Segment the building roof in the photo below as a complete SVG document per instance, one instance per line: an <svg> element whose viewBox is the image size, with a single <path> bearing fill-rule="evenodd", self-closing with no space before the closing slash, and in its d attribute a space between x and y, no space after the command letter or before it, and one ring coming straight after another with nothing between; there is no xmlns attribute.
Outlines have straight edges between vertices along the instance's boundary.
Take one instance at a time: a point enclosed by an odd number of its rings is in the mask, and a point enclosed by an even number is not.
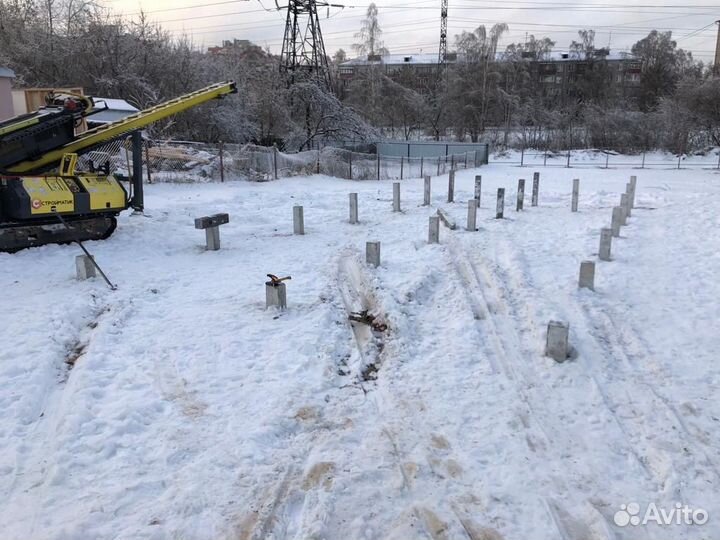
<svg viewBox="0 0 720 540"><path fill-rule="evenodd" d="M122 99L118 99L97 97L93 97L95 106L99 111L87 118L88 122L95 123L109 123L126 117L139 111L138 109ZM104 109L105 105L108 108Z"/></svg>
<svg viewBox="0 0 720 540"><path fill-rule="evenodd" d="M373 65L375 64L392 65L410 65L414 64L435 65L438 63L438 54L434 53L409 53L407 54L391 54L380 57L376 60L368 60L367 56L362 57L349 60L340 64L344 66ZM573 53L560 51L551 51L544 56L540 61L551 62L571 62L585 59ZM604 56L597 56L596 58L610 61L627 60L632 60L637 58L630 53L624 52L612 52L608 51ZM507 59L506 52L498 52L496 55L496 61L502 61ZM462 55L455 53L449 53L450 55L454 54L454 58L448 61L452 63L458 59L462 59ZM534 58L530 57L525 59L529 61L534 61Z"/></svg>
<svg viewBox="0 0 720 540"><path fill-rule="evenodd" d="M545 55L540 61L565 62L570 62L586 59L582 56L579 56L575 53L559 51L551 51ZM633 60L638 59L630 53L624 52L616 52L606 51L608 53L594 58L611 61L626 60Z"/></svg>
<svg viewBox="0 0 720 540"><path fill-rule="evenodd" d="M438 53L409 53L407 54L392 54L384 55L377 60L368 60L367 56L349 60L340 65L364 65L379 64L392 65L415 64L438 64Z"/></svg>
<svg viewBox="0 0 720 540"><path fill-rule="evenodd" d="M7 78L15 78L15 74L11 69L3 67L0 67L0 77Z"/></svg>

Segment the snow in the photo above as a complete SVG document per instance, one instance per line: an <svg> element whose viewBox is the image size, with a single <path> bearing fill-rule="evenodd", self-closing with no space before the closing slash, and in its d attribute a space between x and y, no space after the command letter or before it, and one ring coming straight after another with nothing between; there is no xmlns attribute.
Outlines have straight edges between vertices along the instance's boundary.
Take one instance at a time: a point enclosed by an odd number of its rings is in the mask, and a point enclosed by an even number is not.
<svg viewBox="0 0 720 540"><path fill-rule="evenodd" d="M146 187L147 216L121 215L118 231L108 240L87 245L119 290L111 292L100 279L80 282L74 279L75 246L48 246L0 256L2 350L0 354L0 525L4 539L443 538L501 539L698 539L719 537L720 469L719 337L720 187L716 170L541 169L540 207L529 207L532 169L493 162L480 169L456 172L454 204L445 203L447 176L433 178L433 207L422 207L422 179L402 181L402 213L392 213L392 181L343 181L323 176L299 177L264 183L157 184ZM606 226L630 175L638 175L636 210L612 248L613 262L597 262L595 292L576 288L580 261L596 258L600 228ZM615 526L612 515L630 502L673 509L676 502L709 511L707 525ZM546 324L550 319L569 322L573 357L561 365L543 356ZM194 217L228 211L231 222L221 227L221 251L204 252L204 233L193 228ZM264 310L265 274L290 275L287 312ZM462 231L475 173L484 177L478 232ZM442 207L460 226L455 232L441 226L440 245L427 245L428 217ZM347 323L348 312L367 308L389 326L384 334ZM376 269L363 264L367 240L381 240L382 265ZM304 204L306 236L292 236L292 205ZM506 220L493 220L496 188L506 187ZM514 212L516 178L527 177L525 211ZM349 192L358 192L360 225L347 223ZM580 177L580 212L570 213L571 183Z"/></svg>

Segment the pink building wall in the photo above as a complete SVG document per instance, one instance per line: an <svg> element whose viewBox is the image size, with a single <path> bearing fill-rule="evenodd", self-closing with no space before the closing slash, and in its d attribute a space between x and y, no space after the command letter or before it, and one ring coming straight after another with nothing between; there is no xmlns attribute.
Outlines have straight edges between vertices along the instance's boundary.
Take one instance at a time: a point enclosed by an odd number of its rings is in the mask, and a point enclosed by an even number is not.
<svg viewBox="0 0 720 540"><path fill-rule="evenodd" d="M13 109L13 104L11 88L11 83L12 79L8 77L4 77L0 76L0 120L6 119L14 116Z"/></svg>

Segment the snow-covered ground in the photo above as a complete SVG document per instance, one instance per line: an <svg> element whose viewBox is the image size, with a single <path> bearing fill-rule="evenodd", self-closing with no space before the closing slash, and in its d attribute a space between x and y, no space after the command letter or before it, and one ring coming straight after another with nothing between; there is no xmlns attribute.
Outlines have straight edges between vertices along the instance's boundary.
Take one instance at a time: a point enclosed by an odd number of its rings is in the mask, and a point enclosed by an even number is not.
<svg viewBox="0 0 720 540"><path fill-rule="evenodd" d="M495 164L457 173L455 204L445 203L447 176L433 179L433 207L422 207L422 180L402 181L403 213L391 212L392 182L356 182L317 176L262 183L147 186L145 217L123 214L114 237L87 245L119 289L113 293L99 280L74 280L75 246L49 246L0 257L2 347L0 351L0 526L2 540L55 539L468 539L476 540L713 539L720 537L720 306L720 175L713 171L664 171L541 169L540 207L514 212L516 179L525 176L529 195L533 169ZM606 225L631 173L638 176L637 208L613 246L613 262L597 262L596 292L576 288L580 260L596 259L600 228ZM630 502L671 512L677 502L710 512L706 525L614 525L614 514ZM573 358L561 365L543 356L546 324L550 319L569 321ZM204 252L204 233L193 228L194 217L228 211L232 220L221 228L222 251ZM288 275L288 311L265 310L265 274ZM478 233L462 230L475 174L484 175ZM440 206L458 221L458 231L442 228L440 245L427 245L428 219ZM348 311L366 308L389 326L384 333L349 324ZM363 263L367 240L382 241L382 267L374 269ZM292 205L304 204L306 236L292 236ZM361 224L347 223L349 192L359 192ZM506 187L506 220L493 220L496 188ZM580 176L580 212L570 213L571 180Z"/></svg>

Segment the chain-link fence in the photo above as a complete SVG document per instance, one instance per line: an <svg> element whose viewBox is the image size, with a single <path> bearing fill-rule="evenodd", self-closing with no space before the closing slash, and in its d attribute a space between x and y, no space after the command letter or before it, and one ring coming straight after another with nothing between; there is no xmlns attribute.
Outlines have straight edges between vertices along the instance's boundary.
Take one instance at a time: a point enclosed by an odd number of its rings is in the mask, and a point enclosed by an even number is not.
<svg viewBox="0 0 720 540"><path fill-rule="evenodd" d="M659 152L645 152L637 154L623 154L606 150L569 150L562 152L547 151L532 149L522 149L517 152L500 153L495 156L493 161L498 163L513 164L523 167L603 168L674 169L720 169L720 152L715 153L709 152L704 155L676 155Z"/></svg>
<svg viewBox="0 0 720 540"><path fill-rule="evenodd" d="M330 147L295 153L280 152L276 148L251 145L217 144L170 141L143 141L144 173L148 182L201 182L246 179L262 181L284 177L323 174L340 178L364 180L418 178L427 175L440 175L452 169L479 167L487 161L485 153L473 151L436 157L399 157L365 153ZM83 156L81 164L86 170L91 160L96 167L109 161L111 170L125 177L132 173L133 162L132 147L129 140L119 140L96 149Z"/></svg>

